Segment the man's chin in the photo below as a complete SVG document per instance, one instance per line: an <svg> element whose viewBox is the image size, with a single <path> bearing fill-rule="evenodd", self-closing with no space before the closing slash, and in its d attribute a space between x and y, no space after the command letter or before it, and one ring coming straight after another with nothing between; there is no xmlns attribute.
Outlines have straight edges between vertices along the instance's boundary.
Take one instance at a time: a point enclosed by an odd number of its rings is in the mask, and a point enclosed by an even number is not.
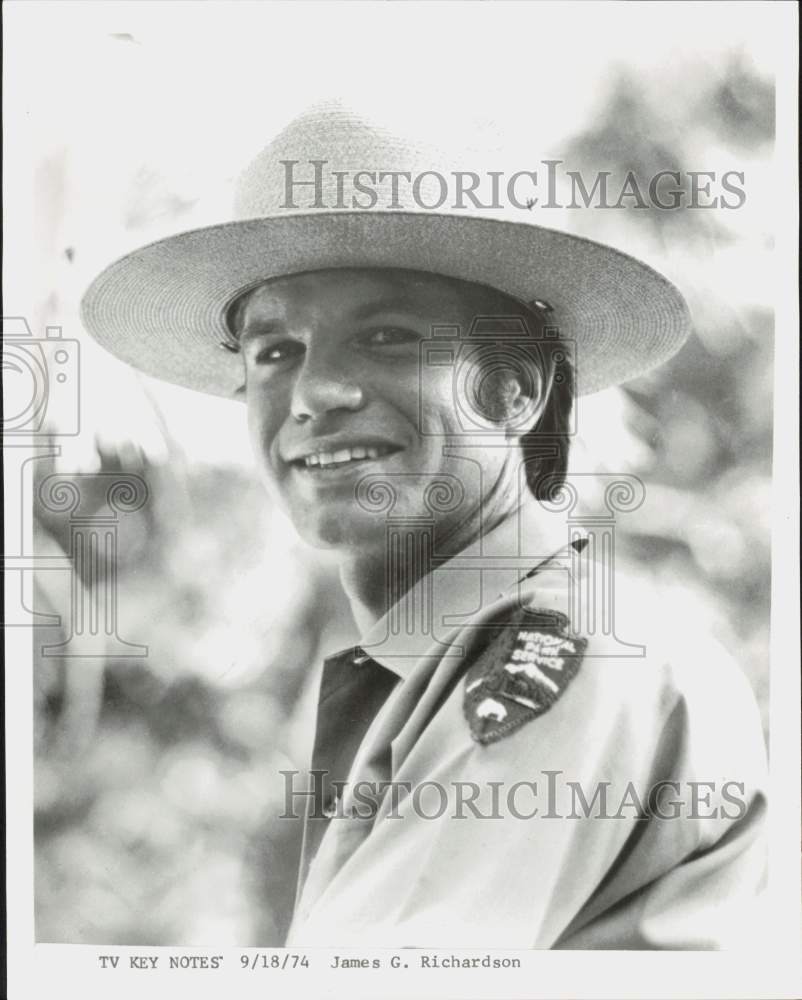
<svg viewBox="0 0 802 1000"><path fill-rule="evenodd" d="M375 517L344 514L342 510L326 512L318 512L314 520L302 520L294 519L296 529L301 538L309 545L315 548L341 550L345 555L350 551L364 553L372 549L379 549L384 545L385 533L385 522Z"/></svg>

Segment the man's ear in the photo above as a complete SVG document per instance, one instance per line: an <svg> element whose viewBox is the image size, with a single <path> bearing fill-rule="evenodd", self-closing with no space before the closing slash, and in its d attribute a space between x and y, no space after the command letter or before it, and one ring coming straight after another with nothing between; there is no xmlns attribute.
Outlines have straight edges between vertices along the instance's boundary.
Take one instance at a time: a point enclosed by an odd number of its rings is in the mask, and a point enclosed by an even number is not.
<svg viewBox="0 0 802 1000"><path fill-rule="evenodd" d="M474 369L474 376L464 387L468 396L467 403L475 416L481 423L486 421L498 430L504 430L511 441L524 434L537 424L545 407L548 394L548 381L538 366L532 364L521 370L519 358L515 358L513 363L478 366Z"/></svg>
<svg viewBox="0 0 802 1000"><path fill-rule="evenodd" d="M526 373L526 377L513 377L509 380L511 384L508 393L508 410L504 419L507 440L517 440L538 424L543 414L548 397L549 381L537 367Z"/></svg>

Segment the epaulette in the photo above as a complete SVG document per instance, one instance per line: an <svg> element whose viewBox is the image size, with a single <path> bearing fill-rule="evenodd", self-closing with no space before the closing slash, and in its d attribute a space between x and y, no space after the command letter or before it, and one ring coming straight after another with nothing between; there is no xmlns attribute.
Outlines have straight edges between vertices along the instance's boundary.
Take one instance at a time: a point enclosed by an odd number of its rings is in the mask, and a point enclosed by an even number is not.
<svg viewBox="0 0 802 1000"><path fill-rule="evenodd" d="M525 607L508 616L505 625L483 651L466 675L463 708L473 739L482 744L494 742L547 711L560 697L579 669L588 641L568 634L569 620L559 611Z"/></svg>

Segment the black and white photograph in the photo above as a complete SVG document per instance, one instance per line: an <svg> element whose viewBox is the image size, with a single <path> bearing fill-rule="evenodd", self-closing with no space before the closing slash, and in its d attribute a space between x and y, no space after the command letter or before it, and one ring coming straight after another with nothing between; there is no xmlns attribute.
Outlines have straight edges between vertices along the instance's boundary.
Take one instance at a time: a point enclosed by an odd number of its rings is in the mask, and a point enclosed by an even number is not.
<svg viewBox="0 0 802 1000"><path fill-rule="evenodd" d="M69 990L85 996L386 997L795 997L802 986L800 850L797 9L792 3L266 2L11 0L4 6L4 304L3 315L8 993L14 1000Z"/></svg>

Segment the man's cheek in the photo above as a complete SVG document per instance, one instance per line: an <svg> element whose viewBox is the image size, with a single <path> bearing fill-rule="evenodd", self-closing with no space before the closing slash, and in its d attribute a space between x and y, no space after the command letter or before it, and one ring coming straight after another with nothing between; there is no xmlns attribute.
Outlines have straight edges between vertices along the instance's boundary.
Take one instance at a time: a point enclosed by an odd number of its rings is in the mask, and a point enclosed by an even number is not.
<svg viewBox="0 0 802 1000"><path fill-rule="evenodd" d="M461 425L456 414L450 408L445 408L440 405L426 405L421 409L420 430L421 434L425 439L430 440L434 443L448 437L460 436L463 432Z"/></svg>
<svg viewBox="0 0 802 1000"><path fill-rule="evenodd" d="M274 465L276 458L275 440L278 429L274 424L269 415L254 407L249 407L248 414L248 431L253 453L260 470L272 477L274 476L276 471Z"/></svg>
<svg viewBox="0 0 802 1000"><path fill-rule="evenodd" d="M404 411L418 427L419 431L424 434L443 433L443 422L454 410L453 387L453 377L451 368L428 368L424 366L418 374L418 379L414 392L408 392L405 399L396 401L397 408Z"/></svg>
<svg viewBox="0 0 802 1000"><path fill-rule="evenodd" d="M419 431L424 436L442 436L458 434L460 429L452 377L449 371L435 378L430 377L422 382L418 409L415 415Z"/></svg>

